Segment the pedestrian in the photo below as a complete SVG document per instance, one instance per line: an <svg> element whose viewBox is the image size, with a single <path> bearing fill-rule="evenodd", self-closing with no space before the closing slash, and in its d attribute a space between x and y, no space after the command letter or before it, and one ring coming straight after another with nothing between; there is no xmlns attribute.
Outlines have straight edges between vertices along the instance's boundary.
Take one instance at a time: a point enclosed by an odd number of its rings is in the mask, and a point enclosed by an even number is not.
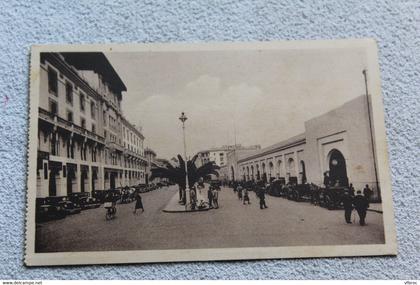
<svg viewBox="0 0 420 285"><path fill-rule="evenodd" d="M329 172L324 172L324 178L323 183L326 188L329 188L330 184L330 179L328 173Z"/></svg>
<svg viewBox="0 0 420 285"><path fill-rule="evenodd" d="M135 196L136 201L135 208L133 213L135 214L137 213L137 209L142 209L142 212L144 212L144 206L143 208L142 198L139 191L138 193L137 191L136 198Z"/></svg>
<svg viewBox="0 0 420 285"><path fill-rule="evenodd" d="M353 209L353 199L349 192L347 191L345 191L343 196L342 201L344 209L345 214L345 219L348 224L351 224L351 216Z"/></svg>
<svg viewBox="0 0 420 285"><path fill-rule="evenodd" d="M213 199L212 186L210 185L207 192L208 196L208 199L209 207L212 207Z"/></svg>
<svg viewBox="0 0 420 285"><path fill-rule="evenodd" d="M241 200L242 200L242 199L243 195L242 197L243 192L242 194L243 188L242 187L238 188L240 187L237 188L238 195L238 199Z"/></svg>
<svg viewBox="0 0 420 285"><path fill-rule="evenodd" d="M265 197L265 193L264 188L260 186L257 191L258 191L258 195L260 202L260 209L264 209L269 207L266 206Z"/></svg>
<svg viewBox="0 0 420 285"><path fill-rule="evenodd" d="M244 188L243 191L243 203L245 206L246 201L248 205L252 203L250 203L249 192L247 188Z"/></svg>
<svg viewBox="0 0 420 285"><path fill-rule="evenodd" d="M359 191L358 189L357 194L354 198L353 203L357 212L358 212L359 218L359 223L362 227L363 226L366 224L365 221L367 210L369 207L369 203L366 197L362 195L360 189Z"/></svg>
<svg viewBox="0 0 420 285"><path fill-rule="evenodd" d="M355 191L355 190L352 183L350 183L349 186L349 192L350 196L354 197Z"/></svg>
<svg viewBox="0 0 420 285"><path fill-rule="evenodd" d="M363 195L366 197L367 201L370 201L371 196L373 192L369 187L369 186L370 185L366 184L364 189L363 190Z"/></svg>
<svg viewBox="0 0 420 285"><path fill-rule="evenodd" d="M219 208L218 197L218 191L216 187L213 187L212 194L213 204L215 209L218 209Z"/></svg>
<svg viewBox="0 0 420 285"><path fill-rule="evenodd" d="M190 194L191 208L193 210L195 210L197 202L197 196L196 189L193 185L190 190Z"/></svg>

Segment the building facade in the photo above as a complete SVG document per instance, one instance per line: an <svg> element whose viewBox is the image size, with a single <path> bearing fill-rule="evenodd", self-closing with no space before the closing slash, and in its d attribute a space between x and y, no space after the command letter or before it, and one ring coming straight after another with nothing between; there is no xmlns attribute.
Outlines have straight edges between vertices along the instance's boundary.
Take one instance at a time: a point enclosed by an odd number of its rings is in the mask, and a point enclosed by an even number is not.
<svg viewBox="0 0 420 285"><path fill-rule="evenodd" d="M148 147L147 146L144 150L144 154L147 162L146 179L145 181L147 185L148 184L151 183L150 178L152 173L151 169L157 166L156 161L157 156L155 151L152 149Z"/></svg>
<svg viewBox="0 0 420 285"><path fill-rule="evenodd" d="M278 143L251 154L238 158L237 164L239 176L234 176L235 180L260 180L269 181L276 178L284 178L287 182L294 181L300 184L307 182L314 183L321 186L323 182L323 175L327 172L334 183L342 186L346 186L352 183L356 190L362 190L367 183L374 192L374 199L380 200L380 187L376 172L376 159L373 154L370 118L368 96L360 96L327 113L305 122L305 132L289 139Z"/></svg>
<svg viewBox="0 0 420 285"><path fill-rule="evenodd" d="M210 161L212 161L220 167L226 166L228 163L228 154L233 151L238 151L236 152L245 151L250 151L257 150L261 148L259 145L247 146L243 146L239 144L234 145L225 145L221 147L208 149L209 150L204 150L197 153L198 157L197 156L196 164L198 167Z"/></svg>
<svg viewBox="0 0 420 285"><path fill-rule="evenodd" d="M124 118L121 108L122 92L126 91L126 87L103 53L91 53L41 53L38 129L37 193L37 197L58 196L66 196L75 192L91 192L95 190L113 189L118 187L135 185L143 180L147 163L144 157L143 146L144 136ZM133 142L125 137L125 130L129 130L136 136Z"/></svg>

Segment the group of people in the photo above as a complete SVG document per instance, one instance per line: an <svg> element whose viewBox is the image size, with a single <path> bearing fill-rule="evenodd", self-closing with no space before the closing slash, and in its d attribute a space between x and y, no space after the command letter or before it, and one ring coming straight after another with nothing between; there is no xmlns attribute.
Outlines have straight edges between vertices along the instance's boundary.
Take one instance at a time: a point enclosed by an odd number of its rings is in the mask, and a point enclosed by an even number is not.
<svg viewBox="0 0 420 285"><path fill-rule="evenodd" d="M247 205L251 204L249 194L249 186L239 182L238 183L234 183L234 185L232 185L234 193L237 193L238 198L241 202L242 200L243 205ZM254 189L257 197L259 199L260 209L264 209L268 208L266 204L265 197L265 188L263 184L256 184Z"/></svg>
<svg viewBox="0 0 420 285"><path fill-rule="evenodd" d="M136 202L135 205L134 209L133 214L137 214L137 210L141 209L142 211L143 212L144 212L144 208L142 200L142 198L139 191L135 191L134 194L134 198ZM118 199L120 199L118 195L117 194L112 192L108 192L105 197L103 202L107 202L112 204L112 208L114 208L115 210L116 204ZM128 191L127 187L122 190L124 191Z"/></svg>
<svg viewBox="0 0 420 285"><path fill-rule="evenodd" d="M365 218L366 218L367 210L369 207L369 201L367 196L366 195L362 195L362 191L358 190L355 195L353 195L351 190L346 190L344 193L342 200L344 209L345 219L348 224L352 224L351 217L353 209L357 209L356 210L359 216L359 224L362 226L366 225Z"/></svg>
<svg viewBox="0 0 420 285"><path fill-rule="evenodd" d="M219 193L220 189L219 185L215 184L211 184L208 189L207 193L208 199L209 207L214 207L212 208L218 209L219 207Z"/></svg>

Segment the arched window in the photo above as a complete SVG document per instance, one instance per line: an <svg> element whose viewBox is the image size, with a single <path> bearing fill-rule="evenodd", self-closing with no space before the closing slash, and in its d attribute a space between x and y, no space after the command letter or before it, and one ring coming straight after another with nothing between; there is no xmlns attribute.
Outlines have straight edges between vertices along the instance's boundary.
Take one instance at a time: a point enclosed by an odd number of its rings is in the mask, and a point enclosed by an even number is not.
<svg viewBox="0 0 420 285"><path fill-rule="evenodd" d="M279 160L277 162L277 176L279 177L283 177L284 173L283 172L282 166L282 162L283 161Z"/></svg>

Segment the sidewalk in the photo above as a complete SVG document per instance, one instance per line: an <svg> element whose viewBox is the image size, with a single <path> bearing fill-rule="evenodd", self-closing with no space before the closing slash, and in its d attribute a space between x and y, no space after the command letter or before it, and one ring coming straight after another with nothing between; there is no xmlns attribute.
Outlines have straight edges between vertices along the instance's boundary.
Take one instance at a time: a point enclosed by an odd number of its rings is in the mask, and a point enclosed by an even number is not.
<svg viewBox="0 0 420 285"><path fill-rule="evenodd" d="M167 205L166 205L162 211L167 213L188 212L207 211L211 209L208 207L203 208L199 210L196 210L186 209L185 205L180 204L179 201L179 193L177 192L170 200ZM202 193L206 193L205 189L202 189L202 192L198 191L197 192L197 203L199 204L201 200L206 201L207 201L204 197Z"/></svg>
<svg viewBox="0 0 420 285"><path fill-rule="evenodd" d="M380 213L382 214L383 212L382 207L382 203L372 203L368 204L370 205L368 209L368 211L370 211Z"/></svg>

